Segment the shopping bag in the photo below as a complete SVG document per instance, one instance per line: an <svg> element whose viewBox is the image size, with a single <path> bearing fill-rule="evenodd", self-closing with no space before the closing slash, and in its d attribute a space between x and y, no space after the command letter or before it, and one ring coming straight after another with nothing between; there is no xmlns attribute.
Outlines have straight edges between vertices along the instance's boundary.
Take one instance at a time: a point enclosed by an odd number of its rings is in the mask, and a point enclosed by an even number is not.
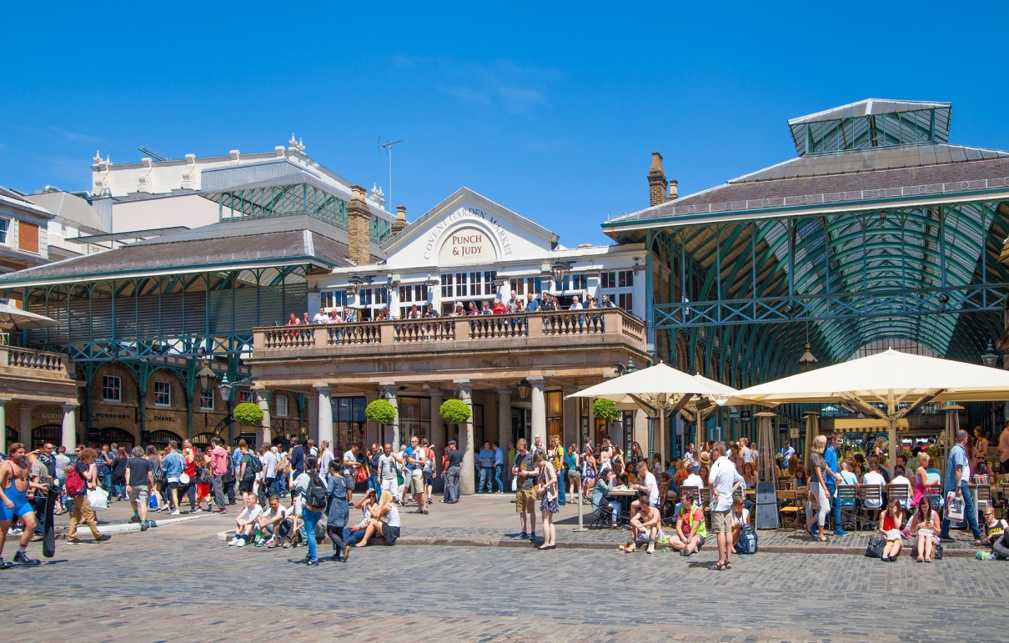
<svg viewBox="0 0 1009 643"><path fill-rule="evenodd" d="M955 492L948 492L946 499L946 518L952 522L960 522L964 520L965 516L965 504L962 495L958 496Z"/></svg>
<svg viewBox="0 0 1009 643"><path fill-rule="evenodd" d="M103 510L107 510L109 506L109 494L103 489L98 488L88 491L87 496L92 509L96 511Z"/></svg>
<svg viewBox="0 0 1009 643"><path fill-rule="evenodd" d="M885 540L880 536L871 536L868 541L868 545L865 552L865 557L882 558L882 555L885 548Z"/></svg>

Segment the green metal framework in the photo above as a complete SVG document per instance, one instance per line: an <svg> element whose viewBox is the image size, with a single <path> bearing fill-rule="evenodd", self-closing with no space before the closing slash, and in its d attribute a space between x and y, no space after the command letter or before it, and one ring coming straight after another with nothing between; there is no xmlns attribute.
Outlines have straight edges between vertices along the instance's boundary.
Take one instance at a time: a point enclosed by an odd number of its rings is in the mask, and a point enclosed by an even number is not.
<svg viewBox="0 0 1009 643"><path fill-rule="evenodd" d="M284 216L295 214L306 214L328 222L346 230L348 225L345 201L327 191L307 183L230 190L205 195L219 205L219 216L221 221L240 218L260 218ZM370 225L371 240L378 245L391 238L391 222L373 215Z"/></svg>
<svg viewBox="0 0 1009 643"><path fill-rule="evenodd" d="M881 147L910 145L920 143L948 143L951 114L951 105L947 103L913 103L893 101L873 101L869 100L822 113L790 120L789 124L794 144L799 155Z"/></svg>

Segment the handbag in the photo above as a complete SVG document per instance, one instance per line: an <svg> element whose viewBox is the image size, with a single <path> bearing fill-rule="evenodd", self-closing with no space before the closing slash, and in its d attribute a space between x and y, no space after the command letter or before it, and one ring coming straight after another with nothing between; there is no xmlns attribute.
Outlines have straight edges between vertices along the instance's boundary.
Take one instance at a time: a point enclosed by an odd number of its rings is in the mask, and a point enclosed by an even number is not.
<svg viewBox="0 0 1009 643"><path fill-rule="evenodd" d="M878 558L882 558L883 553L885 546L885 539L881 536L870 536L865 553L865 557Z"/></svg>
<svg viewBox="0 0 1009 643"><path fill-rule="evenodd" d="M962 522L965 517L965 503L963 497L951 491L946 495L946 518L952 522Z"/></svg>
<svg viewBox="0 0 1009 643"><path fill-rule="evenodd" d="M103 489L98 488L88 491L87 496L93 510L107 510L109 506L109 494Z"/></svg>
<svg viewBox="0 0 1009 643"><path fill-rule="evenodd" d="M369 478L364 466L360 466L355 469L354 479L356 483L362 483L364 482Z"/></svg>

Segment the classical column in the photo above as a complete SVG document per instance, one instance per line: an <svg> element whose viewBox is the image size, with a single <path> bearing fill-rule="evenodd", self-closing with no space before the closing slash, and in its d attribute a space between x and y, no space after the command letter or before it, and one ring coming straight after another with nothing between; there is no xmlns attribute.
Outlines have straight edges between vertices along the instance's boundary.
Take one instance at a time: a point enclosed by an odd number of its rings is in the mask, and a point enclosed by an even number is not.
<svg viewBox="0 0 1009 643"><path fill-rule="evenodd" d="M10 402L10 398L0 398L0 452L7 453L7 442L6 419L6 404Z"/></svg>
<svg viewBox="0 0 1009 643"><path fill-rule="evenodd" d="M531 387L531 433L534 445L538 435L541 439L542 443L545 447L549 445L546 434L546 415L544 391L545 382L543 378L526 378Z"/></svg>
<svg viewBox="0 0 1009 643"><path fill-rule="evenodd" d="M475 490L474 451L473 419L471 414L470 418L466 421L465 426L461 428L458 448L462 449L463 459L460 480L460 494L473 494ZM457 380L453 382L457 385L458 398L469 406L472 412L472 392L470 380Z"/></svg>
<svg viewBox="0 0 1009 643"><path fill-rule="evenodd" d="M445 424L439 413L440 407L443 402L443 391L440 389L430 389L429 393L430 399L430 415L431 427L430 442L439 454L446 446L447 439L446 435ZM439 461L438 467L439 473L441 468Z"/></svg>
<svg viewBox="0 0 1009 643"><path fill-rule="evenodd" d="M27 451L32 450L32 413L35 407L19 404L19 436L20 440L25 446Z"/></svg>
<svg viewBox="0 0 1009 643"><path fill-rule="evenodd" d="M575 443L576 447L580 447L578 398L569 398L566 396L577 392L577 387L568 387L562 389L563 403L563 428L562 445L566 451L571 443Z"/></svg>
<svg viewBox="0 0 1009 643"><path fill-rule="evenodd" d="M398 393L399 386L394 382L380 383L384 388L384 395L388 402L392 405L396 412L395 416L391 424L392 430L392 442L393 451L398 452L401 442L399 422Z"/></svg>
<svg viewBox="0 0 1009 643"><path fill-rule="evenodd" d="M260 428L259 445L265 444L269 445L272 441L270 412L268 395L266 388L254 388L255 401L263 412L263 416Z"/></svg>
<svg viewBox="0 0 1009 643"><path fill-rule="evenodd" d="M334 446L334 430L332 408L331 392L328 384L324 383L317 383L313 385L318 394L318 431L317 435L319 444L325 441Z"/></svg>
<svg viewBox="0 0 1009 643"><path fill-rule="evenodd" d="M505 464L503 478L510 481L511 475L511 469L508 467L507 456L509 450L508 445L511 440L511 422L512 416L511 389L507 388L497 389L498 398L497 402L498 408L498 443L505 455Z"/></svg>
<svg viewBox="0 0 1009 643"><path fill-rule="evenodd" d="M66 449L68 453L72 452L75 448L77 444L76 411L79 406L77 402L67 403L63 405L62 432L62 438L61 443Z"/></svg>

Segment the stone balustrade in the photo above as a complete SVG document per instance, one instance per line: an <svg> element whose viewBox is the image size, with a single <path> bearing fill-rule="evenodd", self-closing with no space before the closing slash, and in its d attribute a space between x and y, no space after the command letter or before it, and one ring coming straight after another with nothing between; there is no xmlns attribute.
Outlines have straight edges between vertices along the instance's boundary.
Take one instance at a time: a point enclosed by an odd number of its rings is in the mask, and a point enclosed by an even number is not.
<svg viewBox="0 0 1009 643"><path fill-rule="evenodd" d="M67 377L66 355L62 353L48 352L15 347L7 345L0 345L0 367L5 367L4 373L11 375L20 374L33 377L54 377L63 378Z"/></svg>

